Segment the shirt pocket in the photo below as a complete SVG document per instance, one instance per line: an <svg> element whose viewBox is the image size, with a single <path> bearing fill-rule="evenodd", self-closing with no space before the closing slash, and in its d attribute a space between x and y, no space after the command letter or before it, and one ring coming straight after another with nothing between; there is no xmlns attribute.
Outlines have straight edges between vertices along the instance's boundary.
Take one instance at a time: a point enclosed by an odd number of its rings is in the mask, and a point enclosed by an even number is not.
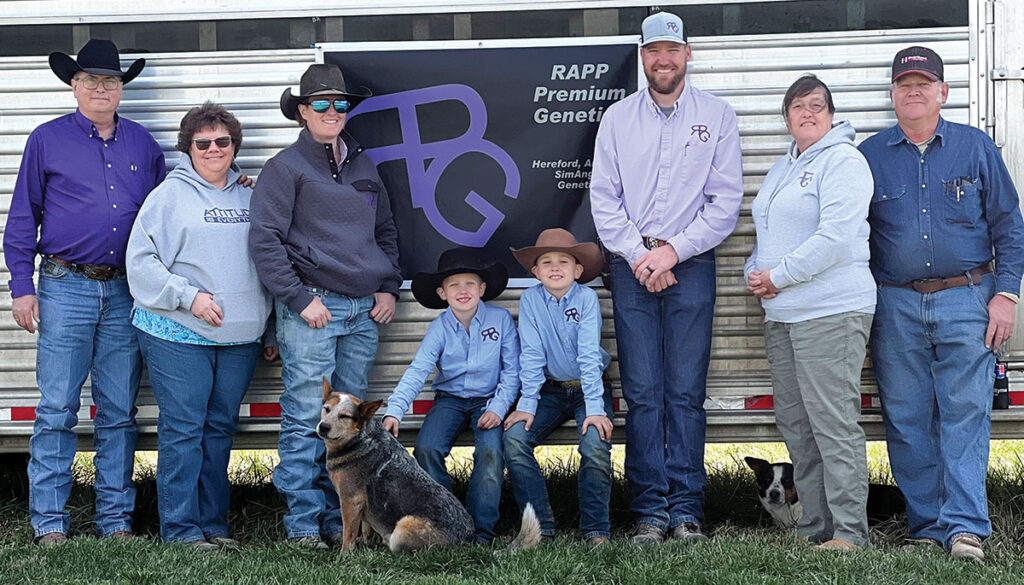
<svg viewBox="0 0 1024 585"><path fill-rule="evenodd" d="M902 231L910 227L909 223L914 220L909 199L905 197L907 193L907 188L905 184L876 184L870 206L870 218L873 230L883 226L896 231Z"/></svg>
<svg viewBox="0 0 1024 585"><path fill-rule="evenodd" d="M982 208L980 200L980 180L969 176L954 176L943 181L942 211L945 221L950 224L974 227L980 221Z"/></svg>

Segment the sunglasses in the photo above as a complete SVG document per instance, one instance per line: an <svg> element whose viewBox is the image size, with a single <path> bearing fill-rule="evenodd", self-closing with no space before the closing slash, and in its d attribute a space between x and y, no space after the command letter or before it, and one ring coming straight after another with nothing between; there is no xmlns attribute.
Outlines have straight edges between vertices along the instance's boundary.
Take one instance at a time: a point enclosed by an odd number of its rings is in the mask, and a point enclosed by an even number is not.
<svg viewBox="0 0 1024 585"><path fill-rule="evenodd" d="M333 101L334 110L338 113L346 113L350 108L350 102L343 99L317 99L309 101L309 104L315 113L324 113L328 111Z"/></svg>
<svg viewBox="0 0 1024 585"><path fill-rule="evenodd" d="M194 139L193 141L198 150L204 151L210 148L211 144L216 144L216 146L223 149L228 147L232 143L232 139L230 135L224 135L212 139L210 138L204 138Z"/></svg>

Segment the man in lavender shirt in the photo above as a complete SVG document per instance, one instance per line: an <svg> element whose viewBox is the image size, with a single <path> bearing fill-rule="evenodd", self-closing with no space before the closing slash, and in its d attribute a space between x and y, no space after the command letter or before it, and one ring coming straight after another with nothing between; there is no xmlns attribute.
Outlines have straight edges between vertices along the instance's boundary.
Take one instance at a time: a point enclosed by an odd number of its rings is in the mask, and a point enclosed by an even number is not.
<svg viewBox="0 0 1024 585"><path fill-rule="evenodd" d="M686 83L685 76L691 53L680 17L667 13L656 13L642 23L641 55L648 86L609 107L600 125L596 141L590 194L595 225L603 243L615 256L610 267L620 376L628 409L626 420L626 476L632 491L637 524L632 540L636 544L661 543L669 532L673 539L702 541L704 473L703 458L706 420L703 406L711 346L712 320L716 288L714 248L734 230L743 193L740 144L736 115L728 103Z"/></svg>
<svg viewBox="0 0 1024 585"><path fill-rule="evenodd" d="M129 315L132 304L124 269L127 241L138 210L145 197L166 176L165 161L160 147L143 127L116 114L124 86L141 72L146 60L138 59L122 72L117 49L111 41L91 39L74 59L63 53L51 53L49 63L56 76L71 87L79 108L74 112L43 124L34 130L26 144L9 211L3 241L4 256L11 275L12 312L17 325L32 334L38 328L37 382L41 393L29 452L30 516L37 544L59 544L67 539L70 517L64 509L72 484L70 469L75 450L81 387L89 375L94 408L96 531L102 537L131 535L135 495L132 477L136 439L135 404L141 370L141 358ZM38 293L32 279L36 255L41 256Z"/></svg>

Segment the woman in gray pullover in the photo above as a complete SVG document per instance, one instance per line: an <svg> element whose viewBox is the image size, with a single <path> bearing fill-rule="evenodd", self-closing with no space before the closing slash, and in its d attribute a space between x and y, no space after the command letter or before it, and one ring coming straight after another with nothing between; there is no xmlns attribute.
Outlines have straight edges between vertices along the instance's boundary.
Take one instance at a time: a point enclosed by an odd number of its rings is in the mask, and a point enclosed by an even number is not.
<svg viewBox="0 0 1024 585"><path fill-rule="evenodd" d="M867 482L865 436L858 422L860 414L860 379L876 298L875 285L868 266L869 255L867 214L874 184L867 163L852 142L856 133L847 121L833 125L834 106L829 88L812 74L797 79L784 96L783 114L794 141L789 150L769 171L751 207L757 235L756 248L744 267L749 290L760 300L765 316L766 353L771 367L776 423L788 447L794 466L794 479L803 510L797 526L799 535L827 549L850 550L865 546L869 540L866 514Z"/></svg>
<svg viewBox="0 0 1024 585"><path fill-rule="evenodd" d="M233 162L242 140L240 122L220 106L209 102L188 112L182 121L176 148L186 154L161 185L152 191L138 213L128 244L127 261L128 284L136 303L133 318L159 409L157 485L162 537L166 541L184 541L203 551L237 544L229 537L227 521L229 489L226 470L241 403L261 351L261 343L272 303L259 281L247 250L251 189L236 182L241 173ZM267 349L266 359L276 358L276 349Z"/></svg>

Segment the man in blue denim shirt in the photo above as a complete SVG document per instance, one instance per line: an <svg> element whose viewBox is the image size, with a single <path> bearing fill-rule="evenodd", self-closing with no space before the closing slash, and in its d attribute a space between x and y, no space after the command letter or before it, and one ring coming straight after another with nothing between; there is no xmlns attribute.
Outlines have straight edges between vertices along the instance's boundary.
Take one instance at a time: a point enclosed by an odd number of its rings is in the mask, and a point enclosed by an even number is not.
<svg viewBox="0 0 1024 585"><path fill-rule="evenodd" d="M876 186L870 209L871 268L879 286L872 340L872 359L879 386L893 476L906 497L910 538L917 541L944 545L953 557L984 562L981 540L990 534L985 485L996 352L1012 333L1024 262L1024 227L1016 191L995 144L983 131L941 119L940 110L948 95L941 58L925 47L910 47L899 52L894 59L890 95L899 124L864 141L860 147L871 168Z"/></svg>

